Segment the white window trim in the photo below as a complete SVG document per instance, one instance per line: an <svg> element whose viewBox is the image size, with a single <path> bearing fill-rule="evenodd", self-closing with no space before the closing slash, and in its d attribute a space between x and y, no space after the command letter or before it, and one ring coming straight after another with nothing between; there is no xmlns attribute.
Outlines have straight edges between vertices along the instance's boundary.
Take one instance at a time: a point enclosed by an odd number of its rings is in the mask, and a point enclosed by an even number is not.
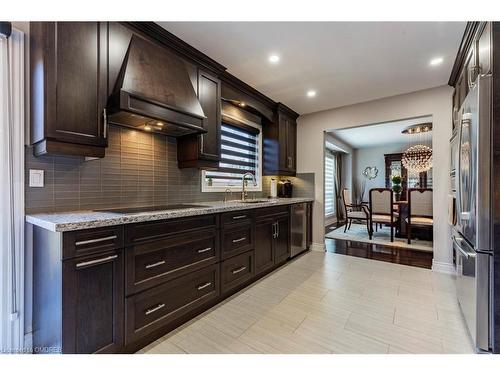
<svg viewBox="0 0 500 375"><path fill-rule="evenodd" d="M259 129L258 144L259 142L258 156L259 164L258 175L256 176L257 182L257 186L254 186L253 183L249 182L245 190L249 192L262 192L262 179L263 157L262 153L263 145L262 127L261 125L247 120L239 117L231 116L230 114L224 113L224 116L234 119L247 125ZM229 188L233 192L241 192L242 190L241 184L237 186L207 186L205 176L206 171L202 169L201 174L201 192L225 192Z"/></svg>

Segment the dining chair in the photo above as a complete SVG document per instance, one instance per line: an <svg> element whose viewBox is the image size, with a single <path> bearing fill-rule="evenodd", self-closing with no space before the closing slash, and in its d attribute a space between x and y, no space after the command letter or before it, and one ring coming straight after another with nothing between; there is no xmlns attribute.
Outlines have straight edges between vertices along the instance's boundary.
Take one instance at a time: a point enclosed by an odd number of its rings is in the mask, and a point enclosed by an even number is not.
<svg viewBox="0 0 500 375"><path fill-rule="evenodd" d="M382 224L389 225L391 229L391 242L394 242L394 229L396 226L398 218L398 214L393 211L393 193L391 189L387 188L375 188L370 190L370 230L370 240L373 236L373 222L375 225Z"/></svg>
<svg viewBox="0 0 500 375"><path fill-rule="evenodd" d="M346 225L345 223L344 233L350 228L353 220L359 220L363 221L366 220L366 224L369 237L370 233L369 216L370 218L369 210L366 204L352 204L349 193L349 190L346 188L342 188L342 197L344 208L346 215Z"/></svg>
<svg viewBox="0 0 500 375"><path fill-rule="evenodd" d="M419 189L413 188L408 190L408 217L406 218L407 232L407 240L408 244L411 244L411 232L413 226L421 226L429 228L433 226L433 204L432 200L433 196L432 189Z"/></svg>

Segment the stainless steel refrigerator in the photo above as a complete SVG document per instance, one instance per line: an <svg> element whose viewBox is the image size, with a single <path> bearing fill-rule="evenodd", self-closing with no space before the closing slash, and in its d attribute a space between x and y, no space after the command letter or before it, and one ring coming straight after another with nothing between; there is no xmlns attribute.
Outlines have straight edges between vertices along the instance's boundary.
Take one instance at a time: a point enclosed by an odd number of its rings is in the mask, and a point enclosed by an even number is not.
<svg viewBox="0 0 500 375"><path fill-rule="evenodd" d="M456 223L452 231L453 246L455 250L457 271L456 280L458 301L472 338L478 351L488 351L491 347L492 327L492 267L493 253L491 216L492 182L491 164L492 156L491 135L492 131L491 122L491 75L485 75L479 77L462 104L459 114L459 122L457 155L451 155L457 158L456 193Z"/></svg>

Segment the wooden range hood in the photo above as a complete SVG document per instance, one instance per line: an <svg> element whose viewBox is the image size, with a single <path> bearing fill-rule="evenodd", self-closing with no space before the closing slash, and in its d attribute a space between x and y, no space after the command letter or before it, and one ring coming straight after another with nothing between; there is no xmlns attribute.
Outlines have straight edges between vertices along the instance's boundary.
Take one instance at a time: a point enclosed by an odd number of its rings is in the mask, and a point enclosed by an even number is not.
<svg viewBox="0 0 500 375"><path fill-rule="evenodd" d="M139 37L134 35L131 39L116 85L108 101L108 122L141 130L156 132L176 137L192 134L201 134L207 131L202 127L205 116L194 89L192 85L184 62L168 50Z"/></svg>

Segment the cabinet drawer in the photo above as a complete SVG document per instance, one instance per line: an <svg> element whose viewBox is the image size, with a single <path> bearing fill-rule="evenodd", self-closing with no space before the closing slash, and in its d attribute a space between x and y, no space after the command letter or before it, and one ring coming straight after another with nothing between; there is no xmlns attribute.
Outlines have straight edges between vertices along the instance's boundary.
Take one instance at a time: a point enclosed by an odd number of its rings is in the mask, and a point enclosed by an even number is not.
<svg viewBox="0 0 500 375"><path fill-rule="evenodd" d="M219 294L219 278L218 265L214 265L195 272L178 278L156 287L130 297L126 298L126 344L130 343L155 331L174 321L189 312L215 299Z"/></svg>
<svg viewBox="0 0 500 375"><path fill-rule="evenodd" d="M193 231L153 241L142 243L126 248L126 276L126 294L129 295L154 286L171 279L207 266L219 260L220 256L217 233L215 229L209 230Z"/></svg>
<svg viewBox="0 0 500 375"><path fill-rule="evenodd" d="M252 220L253 216L253 212L251 211L237 211L235 212L230 212L221 214L221 225L232 224L237 223L248 222Z"/></svg>
<svg viewBox="0 0 500 375"><path fill-rule="evenodd" d="M225 259L249 250L253 249L254 243L253 234L254 236L252 225L250 224L244 224L240 225L234 225L226 226L221 230L222 242L222 258Z"/></svg>
<svg viewBox="0 0 500 375"><path fill-rule="evenodd" d="M127 225L125 229L125 244L127 245L145 241L149 241L179 233L195 229L204 229L216 226L216 219L215 215L206 215L204 216L200 216L184 218L178 218L170 220L166 220L151 222L147 222Z"/></svg>
<svg viewBox="0 0 500 375"><path fill-rule="evenodd" d="M270 207L262 208L256 210L256 216L257 220L258 220L267 216L284 215L288 215L289 211L289 206L287 205L283 205L281 206Z"/></svg>
<svg viewBox="0 0 500 375"><path fill-rule="evenodd" d="M233 290L253 277L254 273L254 257L253 250L226 260L221 265L221 292L224 293Z"/></svg>
<svg viewBox="0 0 500 375"><path fill-rule="evenodd" d="M63 259L67 259L79 256L81 256L118 249L123 247L123 226L114 226L110 227L105 227L83 230L67 232L63 233Z"/></svg>

